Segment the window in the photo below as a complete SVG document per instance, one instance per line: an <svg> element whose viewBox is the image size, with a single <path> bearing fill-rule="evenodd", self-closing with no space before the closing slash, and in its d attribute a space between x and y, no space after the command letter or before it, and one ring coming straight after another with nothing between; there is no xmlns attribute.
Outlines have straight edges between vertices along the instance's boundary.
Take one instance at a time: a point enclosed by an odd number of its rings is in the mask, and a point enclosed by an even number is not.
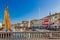
<svg viewBox="0 0 60 40"><path fill-rule="evenodd" d="M53 17L56 18L58 18L58 16Z"/></svg>
<svg viewBox="0 0 60 40"><path fill-rule="evenodd" d="M55 22L59 21L57 20L53 21Z"/></svg>
<svg viewBox="0 0 60 40"><path fill-rule="evenodd" d="M49 21L51 21L51 18L49 18Z"/></svg>

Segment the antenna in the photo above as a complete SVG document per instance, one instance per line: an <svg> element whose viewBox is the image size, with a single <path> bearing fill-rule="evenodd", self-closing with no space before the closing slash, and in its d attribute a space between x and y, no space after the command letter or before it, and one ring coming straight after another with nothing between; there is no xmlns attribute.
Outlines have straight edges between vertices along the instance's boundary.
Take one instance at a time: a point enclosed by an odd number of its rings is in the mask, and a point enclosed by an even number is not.
<svg viewBox="0 0 60 40"><path fill-rule="evenodd" d="M49 16L51 16L51 10L49 13Z"/></svg>
<svg viewBox="0 0 60 40"><path fill-rule="evenodd" d="M51 10L49 13L50 18L49 16L50 19L49 24L48 28L49 27L51 26Z"/></svg>
<svg viewBox="0 0 60 40"><path fill-rule="evenodd" d="M40 7L39 9L39 13L38 16L39 14L38 19L40 15Z"/></svg>

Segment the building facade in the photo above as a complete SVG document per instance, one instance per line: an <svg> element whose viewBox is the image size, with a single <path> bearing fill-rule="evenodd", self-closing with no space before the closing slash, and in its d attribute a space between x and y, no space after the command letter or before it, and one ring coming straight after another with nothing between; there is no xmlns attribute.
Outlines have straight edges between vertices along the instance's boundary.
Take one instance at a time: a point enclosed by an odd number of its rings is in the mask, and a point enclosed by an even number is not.
<svg viewBox="0 0 60 40"><path fill-rule="evenodd" d="M57 28L58 29L60 25L60 13L56 13L52 15L51 16L51 22L53 22L53 24L51 25L53 28Z"/></svg>
<svg viewBox="0 0 60 40"><path fill-rule="evenodd" d="M56 13L51 15L50 15L43 18L43 19L47 18L48 20L48 27L53 28L59 29L60 27L59 28L60 24L60 13Z"/></svg>
<svg viewBox="0 0 60 40"><path fill-rule="evenodd" d="M50 15L43 18L39 20L31 20L30 23L30 27L42 27L40 26L45 27L49 27L59 29L60 27L60 13L57 13Z"/></svg>
<svg viewBox="0 0 60 40"><path fill-rule="evenodd" d="M38 19L40 20L31 20L30 23L30 27L41 27L42 25L42 19Z"/></svg>
<svg viewBox="0 0 60 40"><path fill-rule="evenodd" d="M3 28L2 24L4 23L0 22L0 29Z"/></svg>
<svg viewBox="0 0 60 40"><path fill-rule="evenodd" d="M28 27L29 21L22 21L23 27Z"/></svg>

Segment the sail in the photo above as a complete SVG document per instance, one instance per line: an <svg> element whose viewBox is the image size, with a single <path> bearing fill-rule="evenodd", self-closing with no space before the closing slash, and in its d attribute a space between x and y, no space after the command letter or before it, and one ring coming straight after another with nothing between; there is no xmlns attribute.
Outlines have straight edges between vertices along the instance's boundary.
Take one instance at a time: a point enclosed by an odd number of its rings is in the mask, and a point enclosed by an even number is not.
<svg viewBox="0 0 60 40"><path fill-rule="evenodd" d="M7 5L4 10L4 20L5 28L8 30L10 30L11 26L10 21L8 14Z"/></svg>

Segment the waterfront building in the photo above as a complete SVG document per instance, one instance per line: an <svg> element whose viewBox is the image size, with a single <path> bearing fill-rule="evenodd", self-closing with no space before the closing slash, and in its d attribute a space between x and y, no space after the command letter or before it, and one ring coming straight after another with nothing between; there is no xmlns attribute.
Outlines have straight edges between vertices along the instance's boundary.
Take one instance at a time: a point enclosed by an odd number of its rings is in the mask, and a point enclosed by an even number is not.
<svg viewBox="0 0 60 40"><path fill-rule="evenodd" d="M0 22L0 28L2 28L2 24L4 23Z"/></svg>
<svg viewBox="0 0 60 40"><path fill-rule="evenodd" d="M43 17L43 18L39 20L40 19L31 20L30 23L30 27L42 27L40 26L45 27L54 28L59 29L60 27L60 13L54 13L56 14L49 15L45 17Z"/></svg>
<svg viewBox="0 0 60 40"><path fill-rule="evenodd" d="M14 28L18 28L22 27L21 24L22 23L18 23L10 25Z"/></svg>
<svg viewBox="0 0 60 40"><path fill-rule="evenodd" d="M42 23L43 23L42 19L37 19L39 20L31 20L30 23L30 27L40 27L38 28L42 27Z"/></svg>
<svg viewBox="0 0 60 40"><path fill-rule="evenodd" d="M54 28L59 29L60 27L60 13L56 13L51 15L50 15L43 18L43 19L47 18L48 20L48 25L47 26L51 28Z"/></svg>
<svg viewBox="0 0 60 40"><path fill-rule="evenodd" d="M24 30L29 31L29 21L22 21L23 27Z"/></svg>
<svg viewBox="0 0 60 40"><path fill-rule="evenodd" d="M28 27L29 21L22 21L23 27Z"/></svg>
<svg viewBox="0 0 60 40"><path fill-rule="evenodd" d="M60 13L56 13L50 16L50 17L52 24L51 26L54 28L55 28L59 29L60 27Z"/></svg>
<svg viewBox="0 0 60 40"><path fill-rule="evenodd" d="M3 24L4 23L0 22L0 30L1 32L4 28Z"/></svg>
<svg viewBox="0 0 60 40"><path fill-rule="evenodd" d="M38 21L35 19L36 20L31 20L30 23L30 27L34 27L34 23Z"/></svg>
<svg viewBox="0 0 60 40"><path fill-rule="evenodd" d="M42 27L44 27L44 28L48 26L49 22L49 21L48 17L45 17L41 20L43 20Z"/></svg>

